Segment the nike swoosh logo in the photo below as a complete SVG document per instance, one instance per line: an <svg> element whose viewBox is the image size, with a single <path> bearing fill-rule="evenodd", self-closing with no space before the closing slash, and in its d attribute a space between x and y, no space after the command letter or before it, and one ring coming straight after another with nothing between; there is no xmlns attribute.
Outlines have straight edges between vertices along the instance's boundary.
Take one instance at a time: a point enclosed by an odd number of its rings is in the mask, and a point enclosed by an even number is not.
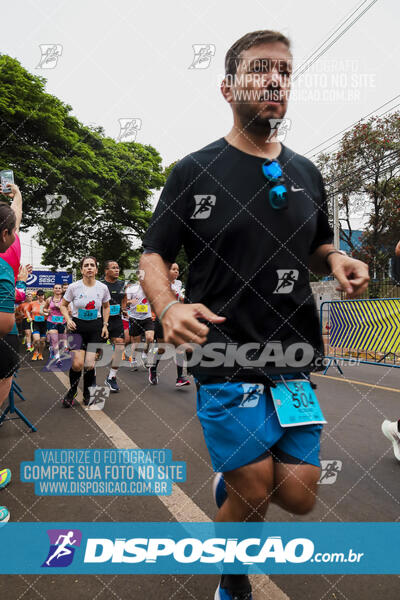
<svg viewBox="0 0 400 600"><path fill-rule="evenodd" d="M304 188L295 188L292 184L291 189L291 191L295 192L300 191L304 191Z"/></svg>

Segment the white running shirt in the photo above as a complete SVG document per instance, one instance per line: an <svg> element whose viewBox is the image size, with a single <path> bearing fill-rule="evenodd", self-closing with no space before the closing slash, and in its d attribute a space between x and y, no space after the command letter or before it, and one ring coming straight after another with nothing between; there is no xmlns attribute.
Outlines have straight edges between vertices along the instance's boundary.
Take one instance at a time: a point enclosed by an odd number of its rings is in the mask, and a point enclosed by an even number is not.
<svg viewBox="0 0 400 600"><path fill-rule="evenodd" d="M151 307L140 284L136 283L129 286L126 290L127 299L136 301L135 302L128 307L128 314L131 319L142 320L147 318L151 318Z"/></svg>
<svg viewBox="0 0 400 600"><path fill-rule="evenodd" d="M94 286L89 287L84 284L82 280L78 280L68 286L64 296L65 300L69 302L73 302L72 309L72 316L78 318L79 309L84 309L88 310L93 309L97 309L97 318L101 317L101 310L102 304L110 300L110 294L107 286L96 279Z"/></svg>

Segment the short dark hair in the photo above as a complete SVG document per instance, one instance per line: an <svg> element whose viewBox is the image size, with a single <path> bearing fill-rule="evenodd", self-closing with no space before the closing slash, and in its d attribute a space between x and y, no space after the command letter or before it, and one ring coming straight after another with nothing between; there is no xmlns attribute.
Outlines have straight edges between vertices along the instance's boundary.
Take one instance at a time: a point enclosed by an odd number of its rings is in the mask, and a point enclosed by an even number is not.
<svg viewBox="0 0 400 600"><path fill-rule="evenodd" d="M16 223L16 216L14 211L8 203L0 201L0 232L4 230L11 232L14 227L15 227Z"/></svg>
<svg viewBox="0 0 400 600"><path fill-rule="evenodd" d="M39 296L45 295L45 294L44 290L40 289L38 291L37 289L36 295Z"/></svg>
<svg viewBox="0 0 400 600"><path fill-rule="evenodd" d="M85 260L90 259L94 261L97 268L98 265L97 260L95 257L91 256L86 256L82 258L80 262L80 265L81 269L83 265L85 261Z"/></svg>
<svg viewBox="0 0 400 600"><path fill-rule="evenodd" d="M236 74L239 60L242 52L252 47L267 43L281 42L287 46L290 51L290 41L286 36L279 32L271 30L260 30L245 34L233 44L227 52L225 58L225 74L232 76Z"/></svg>
<svg viewBox="0 0 400 600"><path fill-rule="evenodd" d="M118 261L113 259L109 259L111 260L107 260L104 265L104 270L107 270L109 267L110 263L111 263L115 262L119 267Z"/></svg>

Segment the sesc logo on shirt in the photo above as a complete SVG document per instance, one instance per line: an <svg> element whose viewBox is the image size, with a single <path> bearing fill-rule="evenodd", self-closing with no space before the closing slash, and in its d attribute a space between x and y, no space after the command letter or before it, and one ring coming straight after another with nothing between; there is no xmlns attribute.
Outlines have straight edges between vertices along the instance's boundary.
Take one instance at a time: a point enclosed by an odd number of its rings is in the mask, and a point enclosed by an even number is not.
<svg viewBox="0 0 400 600"><path fill-rule="evenodd" d="M195 195L194 198L196 206L192 215L190 219L206 219L210 217L211 211L213 207L216 203L216 196L211 194L207 195Z"/></svg>
<svg viewBox="0 0 400 600"><path fill-rule="evenodd" d="M252 408L257 406L260 398L264 391L264 385L262 384L242 383L243 393L243 398L239 406L239 407Z"/></svg>
<svg viewBox="0 0 400 600"><path fill-rule="evenodd" d="M295 269L277 269L278 283L273 293L276 294L288 294L292 292L294 287L295 282L298 280L299 275L299 271Z"/></svg>

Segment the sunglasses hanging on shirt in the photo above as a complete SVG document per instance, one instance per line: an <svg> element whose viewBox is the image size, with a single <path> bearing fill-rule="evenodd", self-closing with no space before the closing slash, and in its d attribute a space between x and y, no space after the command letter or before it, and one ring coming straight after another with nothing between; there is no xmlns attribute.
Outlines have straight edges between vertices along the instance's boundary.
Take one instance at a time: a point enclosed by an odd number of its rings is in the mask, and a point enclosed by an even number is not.
<svg viewBox="0 0 400 600"><path fill-rule="evenodd" d="M264 176L270 184L269 195L269 202L272 208L276 210L282 210L288 208L287 190L283 176L282 168L277 160L272 160L266 159L262 166L262 171Z"/></svg>

